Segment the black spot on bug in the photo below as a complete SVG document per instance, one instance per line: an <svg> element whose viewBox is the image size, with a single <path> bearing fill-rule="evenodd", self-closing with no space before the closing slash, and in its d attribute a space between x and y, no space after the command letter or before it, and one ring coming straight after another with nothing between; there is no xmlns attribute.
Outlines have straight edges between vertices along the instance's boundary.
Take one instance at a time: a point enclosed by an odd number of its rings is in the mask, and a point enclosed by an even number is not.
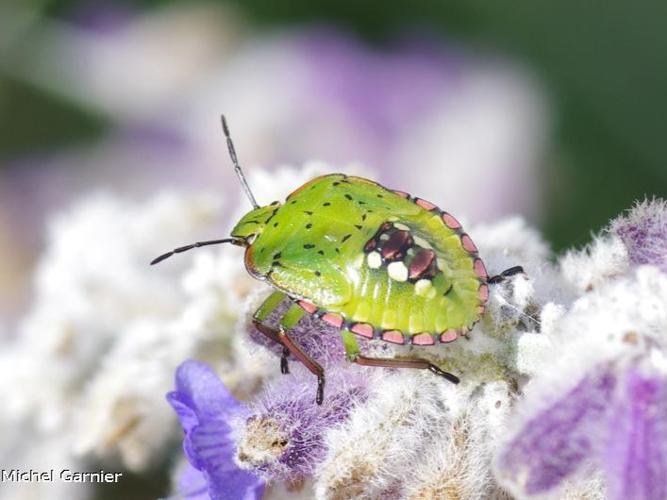
<svg viewBox="0 0 667 500"><path fill-rule="evenodd" d="M323 203L323 206L330 206L331 204L330 202L327 202Z"/></svg>
<svg viewBox="0 0 667 500"><path fill-rule="evenodd" d="M321 277L321 275L320 271L315 271L314 274L319 277L320 275Z"/></svg>
<svg viewBox="0 0 667 500"><path fill-rule="evenodd" d="M273 267L280 267L281 265L282 264L278 261L273 261L272 264Z"/></svg>
<svg viewBox="0 0 667 500"><path fill-rule="evenodd" d="M383 198L385 197L381 194L380 194L375 195L379 198Z"/></svg>
<svg viewBox="0 0 667 500"><path fill-rule="evenodd" d="M289 203L292 204L296 204L297 202L297 200L293 200Z"/></svg>
<svg viewBox="0 0 667 500"><path fill-rule="evenodd" d="M346 193L344 196L346 196L344 197L351 201L353 199L351 195Z"/></svg>
<svg viewBox="0 0 667 500"><path fill-rule="evenodd" d="M337 181L335 183L334 181L332 185L335 186L337 186L341 183Z"/></svg>
<svg viewBox="0 0 667 500"><path fill-rule="evenodd" d="M315 247L315 245L313 244L304 244L303 247L305 249L311 249Z"/></svg>
<svg viewBox="0 0 667 500"><path fill-rule="evenodd" d="M360 205L365 205L366 203L365 201L361 200L360 199L357 203Z"/></svg>
<svg viewBox="0 0 667 500"><path fill-rule="evenodd" d="M273 228L278 227L279 223L278 222L274 222L273 227L275 227Z"/></svg>
<svg viewBox="0 0 667 500"><path fill-rule="evenodd" d="M263 253L265 249L264 247L263 247L259 249L260 253Z"/></svg>
<svg viewBox="0 0 667 500"><path fill-rule="evenodd" d="M335 252L339 254L340 252L340 250L337 246L335 249Z"/></svg>
<svg viewBox="0 0 667 500"><path fill-rule="evenodd" d="M344 242L351 237L351 234L349 234L345 235L342 239L342 242Z"/></svg>
<svg viewBox="0 0 667 500"><path fill-rule="evenodd" d="M304 210L304 214L305 213L308 215L312 215L313 213L312 211Z"/></svg>
<svg viewBox="0 0 667 500"><path fill-rule="evenodd" d="M360 230L364 227L363 226L356 224L355 223L355 227L359 230Z"/></svg>
<svg viewBox="0 0 667 500"><path fill-rule="evenodd" d="M275 260L279 260L281 257L281 252L277 252L279 253L274 254L273 259Z"/></svg>
<svg viewBox="0 0 667 500"><path fill-rule="evenodd" d="M307 223L309 224L306 224L305 228L307 229L311 229L313 225L312 223Z"/></svg>
<svg viewBox="0 0 667 500"><path fill-rule="evenodd" d="M322 250L318 250L318 254L323 255L324 255L324 251Z"/></svg>
<svg viewBox="0 0 667 500"><path fill-rule="evenodd" d="M270 206L274 206L279 204L279 200L278 202L277 200L272 202L271 201Z"/></svg>
<svg viewBox="0 0 667 500"><path fill-rule="evenodd" d="M365 221L367 217L367 214L362 214L362 221Z"/></svg>
<svg viewBox="0 0 667 500"><path fill-rule="evenodd" d="M453 284L450 284L449 288L443 293L443 296L447 296L453 289Z"/></svg>

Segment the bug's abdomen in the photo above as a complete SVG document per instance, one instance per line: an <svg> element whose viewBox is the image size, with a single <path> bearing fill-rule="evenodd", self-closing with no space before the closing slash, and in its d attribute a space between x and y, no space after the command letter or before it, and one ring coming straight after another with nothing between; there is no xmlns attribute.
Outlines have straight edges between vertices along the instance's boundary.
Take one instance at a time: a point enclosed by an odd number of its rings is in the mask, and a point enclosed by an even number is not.
<svg viewBox="0 0 667 500"><path fill-rule="evenodd" d="M466 332L479 319L488 289L480 284L480 278L475 271L475 258L465 246L467 236L446 226L440 213L436 216L425 214L422 218L405 223L401 221L385 221L363 247L363 261L358 268L352 298L340 311L355 332L369 337L370 325L374 336L393 342L402 343L411 341L429 346L438 340L449 341Z"/></svg>

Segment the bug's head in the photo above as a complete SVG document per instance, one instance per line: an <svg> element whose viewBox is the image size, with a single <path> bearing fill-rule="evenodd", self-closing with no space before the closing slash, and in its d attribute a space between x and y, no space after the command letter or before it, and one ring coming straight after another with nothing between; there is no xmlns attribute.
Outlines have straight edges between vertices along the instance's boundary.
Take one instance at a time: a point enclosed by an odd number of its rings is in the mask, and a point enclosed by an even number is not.
<svg viewBox="0 0 667 500"><path fill-rule="evenodd" d="M277 201L270 205L254 208L241 218L231 232L232 237L246 240L250 244L258 236L263 232L268 222L273 216L278 208L281 206Z"/></svg>

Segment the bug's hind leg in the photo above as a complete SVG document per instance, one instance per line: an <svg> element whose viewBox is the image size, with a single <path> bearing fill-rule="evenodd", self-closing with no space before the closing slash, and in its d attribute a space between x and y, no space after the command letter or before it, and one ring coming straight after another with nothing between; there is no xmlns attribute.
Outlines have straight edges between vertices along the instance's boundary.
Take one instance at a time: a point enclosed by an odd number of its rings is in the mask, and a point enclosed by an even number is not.
<svg viewBox="0 0 667 500"><path fill-rule="evenodd" d="M369 366L395 368L406 368L427 369L433 373L442 377L455 384L459 383L460 379L454 375L441 369L428 361L420 358L404 359L395 359L371 358L359 355L352 361L363 366Z"/></svg>
<svg viewBox="0 0 667 500"><path fill-rule="evenodd" d="M426 360L420 358L404 359L378 358L372 358L364 356L360 354L358 344L352 332L344 328L341 332L346 353L349 360L360 365L365 366L396 368L407 368L426 369L437 375L441 376L456 385L460 382L459 378L452 374L443 370Z"/></svg>
<svg viewBox="0 0 667 500"><path fill-rule="evenodd" d="M499 274L489 278L488 283L492 284L496 284L502 282L507 278L517 274L524 273L524 270L522 266L514 266L503 271Z"/></svg>

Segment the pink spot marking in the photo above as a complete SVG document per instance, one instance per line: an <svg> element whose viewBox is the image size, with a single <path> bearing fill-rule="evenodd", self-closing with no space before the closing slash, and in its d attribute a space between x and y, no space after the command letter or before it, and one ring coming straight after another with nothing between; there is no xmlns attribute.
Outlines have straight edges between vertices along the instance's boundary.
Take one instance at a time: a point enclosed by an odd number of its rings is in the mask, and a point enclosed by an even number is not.
<svg viewBox="0 0 667 500"><path fill-rule="evenodd" d="M424 200L420 198L416 198L415 201L416 204L429 211L434 209L438 207L434 204L426 200Z"/></svg>
<svg viewBox="0 0 667 500"><path fill-rule="evenodd" d="M461 241L464 248L466 250L469 252L474 253L478 251L477 247L475 245L471 239L467 234L465 234L461 236Z"/></svg>
<svg viewBox="0 0 667 500"><path fill-rule="evenodd" d="M454 217L450 214L444 211L441 217L442 217L443 221L449 228L453 229L457 229L461 227L461 225L455 217Z"/></svg>
<svg viewBox="0 0 667 500"><path fill-rule="evenodd" d="M410 263L409 268L409 278L412 280L420 278L430 268L436 257L435 252L430 249L421 249L414 257Z"/></svg>
<svg viewBox="0 0 667 500"><path fill-rule="evenodd" d="M312 314L317 311L318 307L313 304L307 301L302 300L297 303L307 312L307 313Z"/></svg>
<svg viewBox="0 0 667 500"><path fill-rule="evenodd" d="M474 271L476 275L480 278L485 280L488 278L488 274L484 264L481 259L476 259L474 263Z"/></svg>
<svg viewBox="0 0 667 500"><path fill-rule="evenodd" d="M341 327L343 322L343 318L338 314L334 313L325 313L322 317L323 320L328 323L334 326L339 328Z"/></svg>
<svg viewBox="0 0 667 500"><path fill-rule="evenodd" d="M409 193L402 191L395 190L392 192L402 198L407 198L409 197Z"/></svg>
<svg viewBox="0 0 667 500"><path fill-rule="evenodd" d="M453 329L451 329L444 331L440 336L440 342L445 343L447 343L455 341L458 337L458 331Z"/></svg>
<svg viewBox="0 0 667 500"><path fill-rule="evenodd" d="M368 338L373 338L374 331L372 326L366 323L357 323L352 325L350 329L355 334Z"/></svg>
<svg viewBox="0 0 667 500"><path fill-rule="evenodd" d="M412 339L412 343L415 345L434 345L435 341L432 335L428 333L424 332L414 336Z"/></svg>
<svg viewBox="0 0 667 500"><path fill-rule="evenodd" d="M404 344L405 340L403 335L401 331L395 330L390 330L382 333L382 340L393 343L400 344Z"/></svg>
<svg viewBox="0 0 667 500"><path fill-rule="evenodd" d="M485 284L481 284L478 290L478 295L480 299L482 302L486 302L488 300L489 294L489 287Z"/></svg>

